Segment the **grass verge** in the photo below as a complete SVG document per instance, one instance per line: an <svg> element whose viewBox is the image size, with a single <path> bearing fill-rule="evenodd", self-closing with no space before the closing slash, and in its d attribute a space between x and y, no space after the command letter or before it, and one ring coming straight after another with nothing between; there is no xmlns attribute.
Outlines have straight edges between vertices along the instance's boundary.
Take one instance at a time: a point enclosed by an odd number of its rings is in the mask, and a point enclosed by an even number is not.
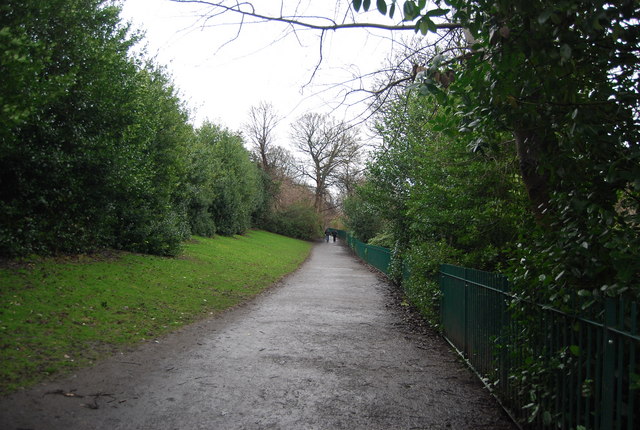
<svg viewBox="0 0 640 430"><path fill-rule="evenodd" d="M119 252L107 255L41 259L37 258L19 262L10 262L0 269L0 393L5 394L33 384L55 374L89 364L100 357L141 341L151 339L192 321L228 308L255 295L300 265L308 255L311 244L262 231L251 231L245 236L206 238L196 238L187 245L182 257L168 258Z"/></svg>

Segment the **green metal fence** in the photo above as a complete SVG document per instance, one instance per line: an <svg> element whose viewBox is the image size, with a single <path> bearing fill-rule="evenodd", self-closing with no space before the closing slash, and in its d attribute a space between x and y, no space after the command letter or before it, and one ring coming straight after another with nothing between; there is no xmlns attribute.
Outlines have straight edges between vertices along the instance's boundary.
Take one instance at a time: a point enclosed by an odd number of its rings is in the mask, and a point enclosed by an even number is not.
<svg viewBox="0 0 640 430"><path fill-rule="evenodd" d="M502 275L444 264L441 266L440 281L442 296L440 315L444 335L463 356L517 421L529 428L552 428L584 430L630 430L640 428L640 345L638 305L634 302L608 299L594 316L572 315L550 307L518 300L518 305L524 318L514 318L511 305L516 298L510 293L508 279ZM365 244L343 230L336 230L359 257L388 275L391 253L389 249ZM523 379L537 377L536 384L523 383ZM536 392L524 388L547 387ZM406 277L411 270L405 266ZM535 368L543 371L529 372Z"/></svg>
<svg viewBox="0 0 640 430"><path fill-rule="evenodd" d="M509 292L509 286L505 276L442 264L440 281L442 293L441 320L445 336L464 356L481 377L492 384L494 392L518 420L534 428L590 429L601 430L628 430L640 428L640 337L638 333L639 320L637 303L611 299L605 301L600 312L595 312L592 318L569 314L552 308L522 301L517 303L526 317L526 331L521 318L514 318L509 303L516 299ZM526 391L521 379L510 374L539 378L537 387L545 386L549 393ZM526 372L541 363L545 373Z"/></svg>
<svg viewBox="0 0 640 430"><path fill-rule="evenodd" d="M388 274L391 257L391 251L386 248L367 244L356 239L349 233L343 230L335 229L330 229L330 231L336 230L338 238L345 240L349 246L353 249L357 256L369 264L373 266L385 274Z"/></svg>

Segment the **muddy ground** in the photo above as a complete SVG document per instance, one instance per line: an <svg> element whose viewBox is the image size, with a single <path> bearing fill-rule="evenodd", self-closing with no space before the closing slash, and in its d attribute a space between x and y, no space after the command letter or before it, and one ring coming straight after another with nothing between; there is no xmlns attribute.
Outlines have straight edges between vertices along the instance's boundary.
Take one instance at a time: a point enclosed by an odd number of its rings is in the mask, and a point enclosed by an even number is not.
<svg viewBox="0 0 640 430"><path fill-rule="evenodd" d="M415 312L401 304L401 295L385 279L353 257L341 243L322 243L314 246L311 257L299 270L254 300L214 318L204 320L73 374L0 399L0 429L392 429L483 429L510 430L515 428L493 399L437 333L425 326Z"/></svg>

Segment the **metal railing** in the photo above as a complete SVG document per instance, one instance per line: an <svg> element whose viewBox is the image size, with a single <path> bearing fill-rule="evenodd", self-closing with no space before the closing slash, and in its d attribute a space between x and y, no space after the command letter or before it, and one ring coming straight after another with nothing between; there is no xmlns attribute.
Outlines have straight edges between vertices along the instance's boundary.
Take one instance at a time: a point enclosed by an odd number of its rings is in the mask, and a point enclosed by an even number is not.
<svg viewBox="0 0 640 430"><path fill-rule="evenodd" d="M518 420L534 428L593 429L611 429L630 430L640 427L640 337L638 333L638 303L621 300L607 299L593 318L569 314L550 307L523 301L516 301L521 315L515 318L511 305L516 298L509 292L509 285L505 276L442 264L440 281L442 293L441 320L444 334L475 370L492 388L496 395Z"/></svg>
<svg viewBox="0 0 640 430"><path fill-rule="evenodd" d="M608 299L604 301L599 312L592 312L593 317L574 315L546 306L519 300L511 293L507 278L503 275L454 266L441 265L440 280L442 299L440 311L443 334L467 361L503 405L518 422L530 428L553 428L583 430L632 430L640 427L640 343L638 306L636 302ZM391 258L390 249L365 244L343 230L337 230L338 236L348 244L361 259L388 275ZM520 310L518 318L514 314L514 300Z"/></svg>
<svg viewBox="0 0 640 430"><path fill-rule="evenodd" d="M391 251L386 248L367 244L358 240L349 233L343 230L335 229L328 229L331 231L335 230L338 237L346 241L348 245L352 248L358 257L379 270L385 274L388 274L391 260Z"/></svg>

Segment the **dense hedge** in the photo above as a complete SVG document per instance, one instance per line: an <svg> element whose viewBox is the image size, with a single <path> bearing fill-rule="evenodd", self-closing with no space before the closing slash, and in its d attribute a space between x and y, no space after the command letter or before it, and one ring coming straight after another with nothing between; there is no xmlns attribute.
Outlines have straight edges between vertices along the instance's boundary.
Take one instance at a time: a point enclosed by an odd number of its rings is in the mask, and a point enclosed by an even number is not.
<svg viewBox="0 0 640 430"><path fill-rule="evenodd" d="M181 242L193 232L202 235L243 233L248 227L262 197L257 168L250 160L239 136L211 124L205 124L196 131L190 124L188 114L164 70L129 53L137 41L120 21L118 8L107 2L92 0L9 0L0 5L0 69L3 75L0 86L0 255L12 257L29 254L80 253L103 247L112 247L140 252L170 255L179 253Z"/></svg>
<svg viewBox="0 0 640 430"><path fill-rule="evenodd" d="M314 240L321 236L322 232L321 227L321 219L313 207L303 203L296 203L282 210L272 213L266 221L264 227L269 231L287 236L304 240Z"/></svg>

